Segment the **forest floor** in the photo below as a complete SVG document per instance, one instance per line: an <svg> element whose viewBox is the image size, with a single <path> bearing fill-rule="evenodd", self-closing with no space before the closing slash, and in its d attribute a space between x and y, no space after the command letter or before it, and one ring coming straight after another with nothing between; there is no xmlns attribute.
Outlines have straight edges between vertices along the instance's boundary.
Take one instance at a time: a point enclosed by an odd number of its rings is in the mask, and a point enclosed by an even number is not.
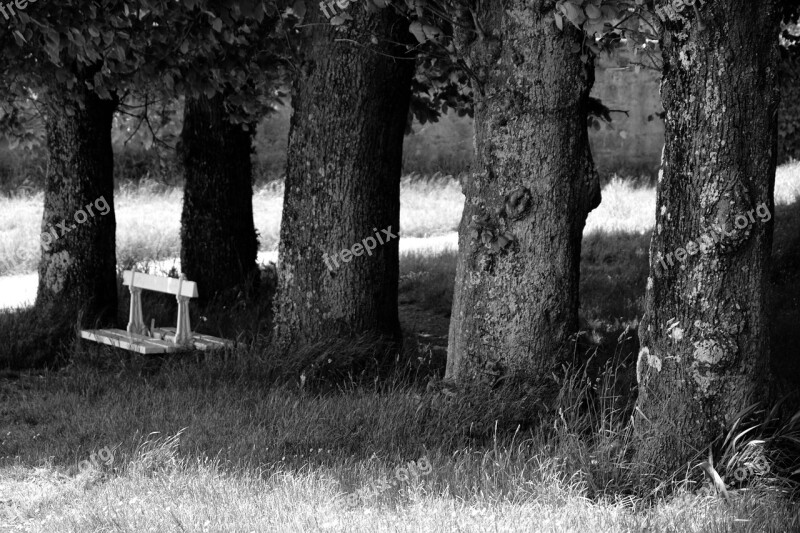
<svg viewBox="0 0 800 533"><path fill-rule="evenodd" d="M403 185L402 237L421 239L401 255L400 311L408 341L402 355L406 371L376 383L353 383L324 391L273 377L278 364L264 347L263 315L238 303L220 315L242 314L242 320L210 316L197 327L241 340L241 348L215 356L194 355L147 358L84 345L70 348L71 362L54 370L0 371L0 531L106 531L256 531L576 531L800 531L800 510L783 497L781 481L769 473L730 491L730 504L714 494L696 494L703 480L698 468L661 484L666 498L652 499L654 492L637 486L627 459L630 447L619 401L621 375L629 376L646 281L649 238L655 214L655 189L616 179L604 187L602 205L590 215L584 236L581 285L583 341L575 346L602 359L598 372L577 370L557 384L561 392L553 405L532 406L509 391L478 392L445 390L436 378L444 363L456 257L453 244L463 200L457 180L406 178ZM800 163L780 168L776 185L773 350L798 359L800 309ZM118 256L122 265L145 261L166 269L178 254L179 192L147 184L117 192ZM5 266L1 274L33 276L42 198L38 195L0 200L0 251L31 247L34 255ZM254 204L264 258L275 251L280 220L281 185L258 188ZM396 469L420 458L431 463L432 472L404 475ZM86 460L107 446L114 462L90 465ZM789 361L778 372L797 372ZM730 485L733 471L719 470ZM336 347L328 348L331 359L339 356ZM376 485L386 477L392 487Z"/></svg>

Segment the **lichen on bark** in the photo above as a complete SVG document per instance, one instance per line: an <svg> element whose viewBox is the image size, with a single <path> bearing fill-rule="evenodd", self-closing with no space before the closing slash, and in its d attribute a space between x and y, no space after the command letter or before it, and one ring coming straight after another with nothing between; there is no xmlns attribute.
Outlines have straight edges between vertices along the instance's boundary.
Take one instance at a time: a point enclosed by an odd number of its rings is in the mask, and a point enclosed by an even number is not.
<svg viewBox="0 0 800 533"><path fill-rule="evenodd" d="M727 0L706 4L703 10L704 27L695 24L676 34L668 24L663 41L664 72L661 91L666 113L666 140L657 188L656 223L650 246L650 270L644 314L639 331L641 347L637 370L639 393L633 428L638 439L635 462L646 475L669 475L705 453L742 409L765 397L769 388L768 288L767 267L772 241L772 223L748 219L756 205L772 206L775 166L776 113L778 99L776 79L777 50L775 9L771 0L762 5L742 0ZM666 270L659 263L693 240L697 250ZM654 355L663 360L661 370L648 363Z"/></svg>

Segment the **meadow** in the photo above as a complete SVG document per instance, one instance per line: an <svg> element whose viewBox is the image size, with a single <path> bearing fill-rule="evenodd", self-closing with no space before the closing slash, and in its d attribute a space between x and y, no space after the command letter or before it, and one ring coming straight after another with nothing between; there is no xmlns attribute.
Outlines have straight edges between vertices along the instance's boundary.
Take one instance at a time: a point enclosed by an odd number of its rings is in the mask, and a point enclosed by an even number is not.
<svg viewBox="0 0 800 533"><path fill-rule="evenodd" d="M800 531L800 510L787 495L796 488L777 466L788 459L770 451L771 471L736 484L732 472L745 461L745 450L785 439L800 439L800 416L762 431L755 423L769 414L761 412L736 430L743 436L714 460L729 489L730 502L710 490L699 468L691 468L650 488L636 480L630 460L631 357L637 352L636 332L646 284L649 237L655 214L655 190L650 184L616 178L604 185L602 205L590 215L584 235L581 290L581 334L574 339L575 365L548 385L558 392L548 405L534 401L537 393L511 386L488 391L449 387L441 381L456 257L453 246L463 200L457 178L409 176L403 179L401 236L408 242L401 258L401 318L407 339L401 352L389 354L390 370L349 376L333 385L298 380L298 368L274 357L267 346L268 312L248 300L229 302L194 323L212 333L239 339L239 347L221 354L148 358L82 344L37 348L63 356L36 370L14 370L13 360L0 358L0 531L153 531L426 531L658 532ZM800 285L800 163L780 167L777 178L773 278L775 295L774 350L787 356L777 364L784 375L795 371ZM168 266L179 254L180 190L147 181L116 191L119 263L146 262ZM0 235L3 245L34 251L0 274L33 273L42 197L36 194L0 199ZM273 258L279 232L282 184L258 186L253 203L263 259ZM397 467L424 457L433 470L353 502L351 495L394 475ZM325 362L330 370L365 347L355 344L312 347L297 358ZM32 316L23 311L0 316L0 353L14 342L8 335L32 330ZM114 464L80 469L78 465L105 446L113 450ZM128 311L121 288L120 316Z"/></svg>

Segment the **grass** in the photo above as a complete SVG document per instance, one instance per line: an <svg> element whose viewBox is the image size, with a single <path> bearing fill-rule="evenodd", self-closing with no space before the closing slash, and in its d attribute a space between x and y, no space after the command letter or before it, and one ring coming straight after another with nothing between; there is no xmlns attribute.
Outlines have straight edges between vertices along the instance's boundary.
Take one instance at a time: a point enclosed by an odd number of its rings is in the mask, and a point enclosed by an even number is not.
<svg viewBox="0 0 800 533"><path fill-rule="evenodd" d="M246 300L216 303L216 314L192 321L208 333L240 337L240 347L215 356L189 355L149 358L93 346L63 346L70 362L57 369L0 372L0 532L171 531L577 531L639 532L644 531L799 531L798 506L787 496L784 472L792 469L791 460L773 453L770 474L741 485L731 481L736 468L752 458L753 442L800 441L796 426L767 427L766 416L736 427L733 436L753 427L746 438L728 439L716 467L729 486L730 504L714 493L697 493L703 483L701 469L691 469L663 482L659 498L639 484L628 461L631 445L625 423L630 413L631 363L647 274L647 252L655 207L654 189L613 179L604 189L604 201L587 222L582 260L582 335L576 345L576 361L585 361L549 383L552 400L534 403L540 392L510 386L490 391L451 388L441 382L456 258L453 251L404 253L401 260L401 314L407 340L394 373L377 382L366 372L325 388L298 379L299 370L275 359L267 347L268 304L254 306ZM800 313L800 251L798 193L800 164L781 167L776 188L774 286L778 311L772 324L774 344L790 356L800 344L795 325ZM118 191L119 258L125 261L176 257L180 193L148 184ZM403 183L403 235L421 237L455 232L463 199L455 179L406 177ZM25 245L37 227L41 197L0 199L0 231L4 238ZM263 247L274 246L280 215L281 184L258 189L254 207ZM425 457L434 470L350 506L346 497L391 475L397 466ZM0 346L25 329L37 318L23 313L4 317L0 331ZM331 365L358 347L327 346L305 356ZM78 465L106 445L115 453L112 465L81 469ZM170 318L174 302L151 301L145 307ZM775 360L781 376L797 372L791 356Z"/></svg>
<svg viewBox="0 0 800 533"><path fill-rule="evenodd" d="M219 358L177 358L160 364L137 356L113 357L101 349L76 357L67 369L5 380L0 399L14 410L3 410L0 447L0 514L13 531L517 531L644 531L791 531L800 524L796 509L768 484L731 491L732 505L713 495L694 495L697 485L677 483L672 496L656 502L623 487L631 482L626 458L626 434L616 429L601 401L595 411L578 408L575 400L589 393L585 375L563 380L555 405L537 408L517 390L447 391L393 378L377 386L320 394L272 381L266 375L275 362L246 348ZM392 474L397 466L426 457L434 470L352 505L345 497ZM78 464L106 445L115 455L112 465L80 470ZM609 391L607 379L595 390L602 396Z"/></svg>

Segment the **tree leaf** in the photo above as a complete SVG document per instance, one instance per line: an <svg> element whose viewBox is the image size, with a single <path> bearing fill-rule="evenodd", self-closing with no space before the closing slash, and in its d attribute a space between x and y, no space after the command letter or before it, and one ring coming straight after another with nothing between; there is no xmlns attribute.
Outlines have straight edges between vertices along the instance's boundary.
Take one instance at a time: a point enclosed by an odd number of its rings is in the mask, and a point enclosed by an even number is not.
<svg viewBox="0 0 800 533"><path fill-rule="evenodd" d="M18 31L20 30L14 30L13 32L14 38L18 46L22 46L27 42L23 35Z"/></svg>
<svg viewBox="0 0 800 533"><path fill-rule="evenodd" d="M306 14L307 10L304 0L296 0L291 8L298 19L303 20Z"/></svg>
<svg viewBox="0 0 800 533"><path fill-rule="evenodd" d="M427 39L423 27L422 23L418 21L415 21L410 24L409 29L410 33L412 33L415 37L419 43L425 43Z"/></svg>

